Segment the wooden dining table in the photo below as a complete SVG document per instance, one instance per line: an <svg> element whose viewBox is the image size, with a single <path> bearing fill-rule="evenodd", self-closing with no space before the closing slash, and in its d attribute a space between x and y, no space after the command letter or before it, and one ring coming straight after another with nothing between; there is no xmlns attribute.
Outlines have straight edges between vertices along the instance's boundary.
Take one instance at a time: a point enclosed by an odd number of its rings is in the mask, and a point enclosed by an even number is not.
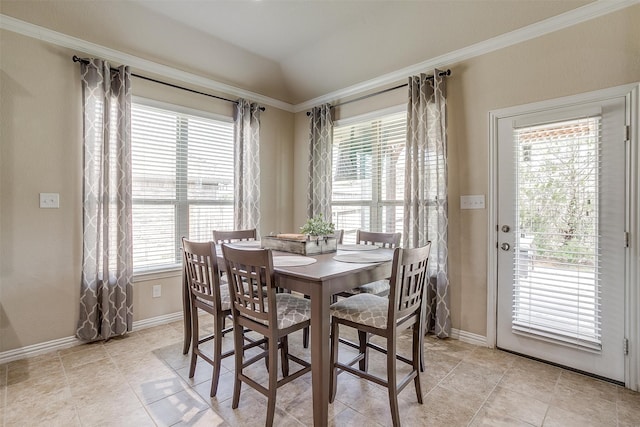
<svg viewBox="0 0 640 427"><path fill-rule="evenodd" d="M360 285L389 277L391 273L391 263L392 249L377 249L376 252L387 252L389 256L389 261L371 263L363 263L343 262L334 259L336 252L311 256L318 261L309 265L289 267L273 267L278 282L278 286L285 289L301 293L310 297L311 309L311 326L310 341L312 376L313 426L327 426L328 422L330 363L330 314L329 309L332 295L360 286ZM224 269L224 261L222 257L222 251L218 250L217 254L219 267ZM189 317L185 317L185 354L188 350L186 331ZM273 251L274 258L279 255L293 255L287 253Z"/></svg>

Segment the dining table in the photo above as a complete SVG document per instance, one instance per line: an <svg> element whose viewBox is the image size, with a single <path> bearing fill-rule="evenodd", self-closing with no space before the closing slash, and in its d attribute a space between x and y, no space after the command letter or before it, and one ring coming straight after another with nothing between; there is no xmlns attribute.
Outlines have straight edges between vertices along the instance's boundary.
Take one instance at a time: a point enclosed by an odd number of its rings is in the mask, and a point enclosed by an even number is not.
<svg viewBox="0 0 640 427"><path fill-rule="evenodd" d="M315 261L305 265L294 265L274 266L274 271L278 287L303 294L310 298L311 312L310 346L311 358L313 421L314 426L328 426L330 362L330 306L333 295L352 289L367 283L388 278L391 272L393 250L382 248L360 252L369 256L362 257L365 262L358 262L357 245L343 245L346 250L316 255L310 255ZM224 270L224 261L221 248L217 246L217 254L219 269ZM190 314L185 319L185 354L188 350L187 337L187 325ZM293 255L285 252L273 251L273 257ZM254 243L255 248L259 248L259 243Z"/></svg>

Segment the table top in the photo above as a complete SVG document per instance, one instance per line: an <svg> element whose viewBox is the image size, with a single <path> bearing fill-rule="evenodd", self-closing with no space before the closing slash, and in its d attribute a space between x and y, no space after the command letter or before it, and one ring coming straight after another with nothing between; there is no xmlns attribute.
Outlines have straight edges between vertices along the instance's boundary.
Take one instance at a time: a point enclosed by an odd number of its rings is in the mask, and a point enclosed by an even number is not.
<svg viewBox="0 0 640 427"><path fill-rule="evenodd" d="M382 264L391 264L391 259L394 249L380 248L374 252L381 252L389 255L389 261L359 263L338 261L334 259L335 254L353 253L353 251L340 251L316 255L308 255L312 258L316 258L317 262L308 265L300 266L288 266L274 267L274 271L278 273L293 277L316 281L325 281L337 277L362 271L371 270L377 268ZM254 241L252 242L241 242L236 246L250 249L260 249ZM224 262L222 256L222 248L217 244L217 255L222 269L224 269ZM292 255L291 253L278 251L272 251L274 257L279 256L288 256ZM369 254L375 251L368 251Z"/></svg>

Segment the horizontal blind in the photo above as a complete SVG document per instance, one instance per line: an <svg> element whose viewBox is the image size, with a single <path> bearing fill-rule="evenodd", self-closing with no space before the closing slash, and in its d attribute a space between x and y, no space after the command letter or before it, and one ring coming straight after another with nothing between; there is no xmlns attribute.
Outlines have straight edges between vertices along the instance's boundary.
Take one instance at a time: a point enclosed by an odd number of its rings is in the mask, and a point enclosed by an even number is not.
<svg viewBox="0 0 640 427"><path fill-rule="evenodd" d="M211 240L213 228L229 228L233 220L233 123L186 114L180 112L134 103L132 107L133 259L135 271L172 268L180 264L180 240L183 235L195 240Z"/></svg>
<svg viewBox="0 0 640 427"><path fill-rule="evenodd" d="M374 231L393 232L402 230L404 187L404 155L406 135L406 112L385 115L334 128L332 157L332 220L337 229L344 229L344 242L355 242L355 233L357 229Z"/></svg>
<svg viewBox="0 0 640 427"><path fill-rule="evenodd" d="M601 316L600 312L598 206L600 166L600 116L590 117L516 129L514 137L517 174L516 217L519 223L515 255L512 329L517 333L523 333L597 350L601 348Z"/></svg>

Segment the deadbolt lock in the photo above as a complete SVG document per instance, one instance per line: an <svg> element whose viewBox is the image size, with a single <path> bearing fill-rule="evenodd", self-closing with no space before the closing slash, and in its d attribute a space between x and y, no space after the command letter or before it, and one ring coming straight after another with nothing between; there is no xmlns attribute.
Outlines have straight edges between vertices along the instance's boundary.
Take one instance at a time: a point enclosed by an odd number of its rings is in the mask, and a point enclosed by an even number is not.
<svg viewBox="0 0 640 427"><path fill-rule="evenodd" d="M510 231L510 227L507 225L503 225L501 229L503 232L508 233Z"/></svg>

